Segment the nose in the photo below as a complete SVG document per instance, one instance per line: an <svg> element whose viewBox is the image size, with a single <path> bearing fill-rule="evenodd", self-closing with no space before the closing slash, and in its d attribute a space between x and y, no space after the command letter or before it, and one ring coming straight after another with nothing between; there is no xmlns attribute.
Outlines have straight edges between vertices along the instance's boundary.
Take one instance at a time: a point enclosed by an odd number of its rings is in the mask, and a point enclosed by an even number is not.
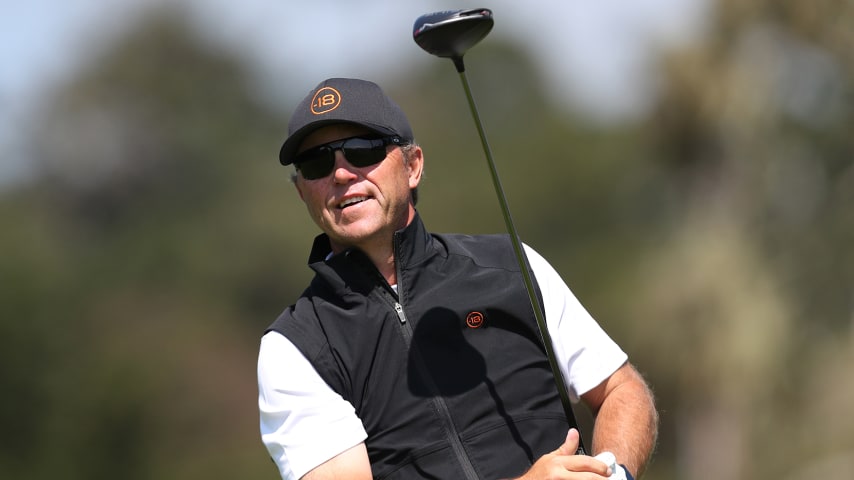
<svg viewBox="0 0 854 480"><path fill-rule="evenodd" d="M349 182L358 177L357 176L355 169L346 159L343 150L335 150L335 163L333 169L333 178L336 183L344 184Z"/></svg>

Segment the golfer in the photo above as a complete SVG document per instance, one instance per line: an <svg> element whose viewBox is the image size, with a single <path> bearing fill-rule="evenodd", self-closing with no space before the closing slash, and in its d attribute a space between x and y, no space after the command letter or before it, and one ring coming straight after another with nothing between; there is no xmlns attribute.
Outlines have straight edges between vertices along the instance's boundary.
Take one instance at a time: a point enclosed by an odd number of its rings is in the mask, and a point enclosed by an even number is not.
<svg viewBox="0 0 854 480"><path fill-rule="evenodd" d="M637 478L643 471L657 438L657 416L650 391L625 354L584 309L554 269L530 247L525 247L557 359L573 401L583 402L595 414L591 453L612 452L617 462L610 466L591 456L575 455L580 435L564 412L509 236L429 233L415 207L425 159L404 113L375 83L356 79L332 78L322 82L300 102L289 123L289 134L280 151L280 163L295 166L293 178L299 196L322 233L315 238L308 262L315 276L303 294L275 320L261 339L258 363L260 434L283 479L550 479Z"/></svg>

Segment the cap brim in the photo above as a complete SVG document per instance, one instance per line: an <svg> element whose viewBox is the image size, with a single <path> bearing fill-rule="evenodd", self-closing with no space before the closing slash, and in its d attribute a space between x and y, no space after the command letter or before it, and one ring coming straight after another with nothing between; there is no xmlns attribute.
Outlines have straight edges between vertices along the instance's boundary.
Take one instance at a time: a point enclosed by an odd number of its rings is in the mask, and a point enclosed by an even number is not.
<svg viewBox="0 0 854 480"><path fill-rule="evenodd" d="M366 128L376 133L384 135L396 135L396 132L384 127L367 124L367 123L348 121L337 119L332 119L328 120L322 120L314 122L299 129L288 137L280 149L279 157L281 165L288 165L292 164L300 146L306 137L307 137L316 130L325 126L336 124L347 124L359 126Z"/></svg>

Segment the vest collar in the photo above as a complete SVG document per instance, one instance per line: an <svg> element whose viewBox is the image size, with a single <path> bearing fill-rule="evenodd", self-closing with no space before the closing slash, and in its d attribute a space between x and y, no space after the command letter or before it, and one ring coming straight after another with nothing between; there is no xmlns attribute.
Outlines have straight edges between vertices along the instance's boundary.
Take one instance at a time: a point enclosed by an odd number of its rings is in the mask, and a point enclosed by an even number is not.
<svg viewBox="0 0 854 480"><path fill-rule="evenodd" d="M432 237L421 220L417 211L412 221L408 226L394 234L394 243L395 259L398 271L404 270L423 261L433 253L432 247Z"/></svg>

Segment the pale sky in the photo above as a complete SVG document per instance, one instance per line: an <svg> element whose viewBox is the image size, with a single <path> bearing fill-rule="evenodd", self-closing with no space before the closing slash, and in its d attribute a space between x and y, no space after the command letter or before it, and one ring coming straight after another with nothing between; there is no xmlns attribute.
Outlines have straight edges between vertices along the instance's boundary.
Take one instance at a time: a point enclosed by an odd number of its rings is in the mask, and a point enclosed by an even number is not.
<svg viewBox="0 0 854 480"><path fill-rule="evenodd" d="M4 0L0 25L0 185L27 174L27 157L22 146L38 111L43 108L49 92L86 65L87 60L114 41L147 9L160 4L185 4L198 32L217 47L246 56L260 83L267 86L271 102L280 102L284 94L275 92L276 80L297 66L306 78L306 90L327 76L391 75L406 65L438 60L421 51L411 39L412 24L419 15L441 10L481 7L492 8L496 24L489 37L501 37L531 50L550 89L575 108L603 121L618 120L642 114L655 90L655 76L650 60L651 48L691 41L701 34L712 0L573 0L533 1L509 0L478 1L282 0ZM325 62L312 61L313 56L323 54Z"/></svg>

